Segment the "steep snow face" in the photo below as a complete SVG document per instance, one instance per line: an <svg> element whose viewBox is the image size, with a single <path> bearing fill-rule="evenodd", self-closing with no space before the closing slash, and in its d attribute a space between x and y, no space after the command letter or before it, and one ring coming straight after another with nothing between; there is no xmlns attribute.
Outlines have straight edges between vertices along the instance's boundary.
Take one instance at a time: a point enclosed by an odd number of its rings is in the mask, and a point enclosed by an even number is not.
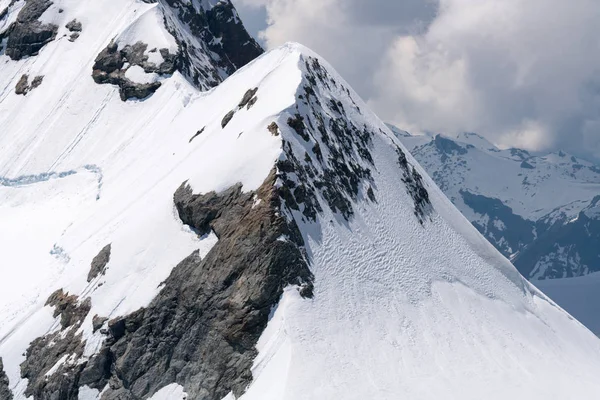
<svg viewBox="0 0 600 400"><path fill-rule="evenodd" d="M43 84L23 97L15 95L10 84L0 93L0 175L0 219L12 222L0 226L0 252L5 255L2 284L8 291L0 294L0 356L14 399L44 398L53 390L69 399L109 399L121 394L143 399L174 395L205 399L240 396L245 399L382 398L584 398L600 391L600 340L528 283L455 209L393 134L368 108L324 60L299 45L290 44L264 55L209 92L201 93L176 71L154 95L142 101L122 102L115 87L95 84L89 75L92 58L80 70L60 58L66 53L42 51L36 58L3 66L15 77L44 61L50 67L64 64L73 78L67 83L48 73ZM301 242L315 287L287 286L276 308L257 310L272 316L235 322L223 347L258 349L245 394L230 382L245 382L245 376L231 376L238 362L217 352L179 358L179 340L155 340L175 321L188 325L185 315L152 315L167 295L166 309L178 310L190 293L168 297L175 272L200 259L210 260L221 244L232 239L215 234L238 223L230 220L225 228L189 217L193 229L182 222L183 207L173 201L185 183L193 194L230 193L233 186L242 194L271 188L281 199L276 214L298 228L277 238L277 243ZM232 273L225 281L233 294L208 327L227 320L231 308L254 306L242 289L257 279ZM257 343L238 334L263 322L267 326ZM256 195L247 208L261 210L267 199ZM205 373L216 365L223 374L207 382ZM185 278L203 273L195 268ZM186 308L202 311L203 304ZM200 362L203 370L189 371Z"/></svg>
<svg viewBox="0 0 600 400"><path fill-rule="evenodd" d="M533 155L523 150L516 149L500 150L479 135L473 134L461 134L456 139L438 135L412 136L408 134L396 133L402 142L406 144L443 191L480 232L506 256L511 258L523 275L534 280L580 276L600 269L598 239L599 235L597 215L592 212L600 186L600 167L562 152L542 155Z"/></svg>

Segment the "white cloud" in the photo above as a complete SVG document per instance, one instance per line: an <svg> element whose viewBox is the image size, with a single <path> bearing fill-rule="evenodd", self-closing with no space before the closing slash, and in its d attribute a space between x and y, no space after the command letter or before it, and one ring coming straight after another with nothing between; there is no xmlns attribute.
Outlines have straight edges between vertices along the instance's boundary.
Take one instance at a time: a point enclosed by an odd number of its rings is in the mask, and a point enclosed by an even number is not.
<svg viewBox="0 0 600 400"><path fill-rule="evenodd" d="M327 58L369 102L381 117L408 130L426 130L442 132L474 131L483 134L496 143L538 149L560 148L580 154L600 156L600 8L597 0L439 0L439 9L433 0L320 0L237 0L243 4L266 7L269 26L261 33L269 48L290 40L302 42Z"/></svg>

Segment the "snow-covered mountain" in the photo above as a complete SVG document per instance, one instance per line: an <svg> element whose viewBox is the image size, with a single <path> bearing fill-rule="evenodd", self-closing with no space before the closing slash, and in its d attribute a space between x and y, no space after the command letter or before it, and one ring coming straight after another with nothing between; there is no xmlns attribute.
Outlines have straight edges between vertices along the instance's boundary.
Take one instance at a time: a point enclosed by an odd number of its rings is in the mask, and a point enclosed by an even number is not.
<svg viewBox="0 0 600 400"><path fill-rule="evenodd" d="M238 33L242 28L229 2L146 3L128 0L119 3L58 1L41 11L32 2L13 2L2 16L4 54L0 56L0 249L2 256L0 288L0 399L231 399L256 400L400 398L422 399L593 398L600 392L600 340L528 282L462 216L395 137L329 64L306 48L292 43L268 52L232 74L223 63L228 46L248 46L227 29L217 31L210 22L209 10L229 10ZM213 39L194 29L189 13L206 17ZM36 18L18 19L27 6ZM26 29L27 42L14 33Z"/></svg>
<svg viewBox="0 0 600 400"><path fill-rule="evenodd" d="M396 134L456 206L491 243L506 256L510 258L521 273L531 280L538 280L582 276L600 269L600 167L594 164L563 152L544 154L534 154L518 149L501 150L477 134L467 133L452 137L440 135L424 135L414 136L395 128Z"/></svg>

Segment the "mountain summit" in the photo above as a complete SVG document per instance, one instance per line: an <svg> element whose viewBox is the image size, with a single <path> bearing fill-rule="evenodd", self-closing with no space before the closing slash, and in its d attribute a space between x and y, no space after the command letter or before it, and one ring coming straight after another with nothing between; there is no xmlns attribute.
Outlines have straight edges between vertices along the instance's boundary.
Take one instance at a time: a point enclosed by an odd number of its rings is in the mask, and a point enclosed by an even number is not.
<svg viewBox="0 0 600 400"><path fill-rule="evenodd" d="M207 92L190 71L203 69L197 51L189 52L190 69L170 68L163 74L161 69L173 53L179 61L190 48L170 27L168 15L176 15L176 24L188 24L185 11L171 14L172 4L128 2L94 15L109 3L51 5L64 20L82 22L81 34L71 42L57 22L57 36L29 56L16 61L7 53L1 56L0 93L0 207L3 265L0 287L0 395L3 399L252 399L415 398L585 398L600 391L600 340L532 286L466 221L390 131L324 59L298 44L288 44L260 56ZM218 7L233 11L228 2L194 3L190 6L204 16ZM43 26L56 22L44 13L36 20ZM29 3L9 6L8 19ZM144 85L161 83L143 97ZM207 38L184 28L198 42ZM26 91L15 92L24 75ZM225 44L226 31L212 41Z"/></svg>

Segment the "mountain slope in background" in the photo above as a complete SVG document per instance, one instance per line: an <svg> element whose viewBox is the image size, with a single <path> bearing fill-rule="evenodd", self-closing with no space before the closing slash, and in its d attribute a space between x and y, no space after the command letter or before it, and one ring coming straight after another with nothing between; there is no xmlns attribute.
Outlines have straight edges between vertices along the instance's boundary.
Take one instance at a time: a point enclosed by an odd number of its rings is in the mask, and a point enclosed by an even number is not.
<svg viewBox="0 0 600 400"><path fill-rule="evenodd" d="M200 72L212 65L222 79L229 73L217 53L194 50L210 45L187 19L188 4L202 15L229 2L151 3L128 2L107 8L106 2L53 4L36 19L19 22L4 32L3 47L26 49L31 55L16 61L7 53L0 56L0 212L3 262L0 292L0 395L14 399L222 399L425 398L586 398L600 391L600 340L526 281L459 213L390 131L325 61L301 45L289 44L257 58L209 91L200 91L217 83ZM12 3L2 21L15 21L25 3ZM52 33L16 40L14 30ZM83 25L79 36L70 39L79 26L61 27L74 18ZM170 68L171 54L183 63ZM213 44L226 42L225 30Z"/></svg>
<svg viewBox="0 0 600 400"><path fill-rule="evenodd" d="M511 259L520 272L531 281L582 276L600 270L600 195L600 167L562 152L536 155L517 149L500 150L479 135L473 134L461 134L456 139L438 135L414 136L396 129L396 134L428 172L442 190L483 235L500 251Z"/></svg>

